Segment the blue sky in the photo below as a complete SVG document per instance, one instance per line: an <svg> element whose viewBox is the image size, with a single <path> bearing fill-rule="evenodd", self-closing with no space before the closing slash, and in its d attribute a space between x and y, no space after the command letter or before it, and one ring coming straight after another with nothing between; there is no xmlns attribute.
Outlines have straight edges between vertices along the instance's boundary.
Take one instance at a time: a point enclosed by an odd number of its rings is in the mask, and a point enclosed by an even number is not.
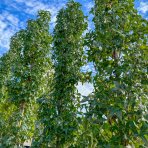
<svg viewBox="0 0 148 148"><path fill-rule="evenodd" d="M55 24L57 11L61 8L66 4L67 0L0 0L0 56L4 53L9 49L10 37L16 32L26 27L26 22L28 19L35 18L38 10L41 9L45 9L50 11L52 15L50 26L51 26L51 31ZM135 7L144 18L148 19L148 0L136 0L135 3ZM93 0L75 0L81 3L83 7L82 8L85 14L87 15L90 9L93 5Z"/></svg>

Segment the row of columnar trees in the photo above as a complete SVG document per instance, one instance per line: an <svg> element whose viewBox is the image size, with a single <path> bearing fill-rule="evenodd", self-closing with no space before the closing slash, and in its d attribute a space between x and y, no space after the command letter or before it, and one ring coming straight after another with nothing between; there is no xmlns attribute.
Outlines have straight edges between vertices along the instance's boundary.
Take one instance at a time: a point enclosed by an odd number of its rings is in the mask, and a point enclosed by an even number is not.
<svg viewBox="0 0 148 148"><path fill-rule="evenodd" d="M28 21L27 28L16 33L11 39L10 50L0 58L0 146L5 147L22 147L25 140L32 139L32 147L54 147L58 148L75 147L81 148L85 147L89 148L123 146L132 145L136 147L144 147L148 146L147 137L148 132L147 113L147 73L147 38L148 28L147 21L141 18L137 13L131 0L95 0L91 12L94 16L93 20L94 24L94 30L90 31L84 35L84 33L87 29L87 17L83 14L80 4L72 0L67 3L66 8L63 8L58 12L56 24L52 36L49 32L50 13L46 11L39 11L37 19ZM89 77L85 78L85 73L80 72L81 67L86 64L86 61L93 63L95 70L95 74L89 73L90 81L94 87L93 93L88 96L81 96L78 92L76 87L78 82L87 81Z"/></svg>

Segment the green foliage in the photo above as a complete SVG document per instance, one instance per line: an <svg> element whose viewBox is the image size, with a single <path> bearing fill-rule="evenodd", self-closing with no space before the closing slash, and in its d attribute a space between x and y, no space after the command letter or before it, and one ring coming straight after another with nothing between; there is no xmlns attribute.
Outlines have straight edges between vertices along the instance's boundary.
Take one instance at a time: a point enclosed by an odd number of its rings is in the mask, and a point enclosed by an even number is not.
<svg viewBox="0 0 148 148"><path fill-rule="evenodd" d="M7 53L0 58L0 143L3 143L3 138L8 129L9 125L8 121L10 116L11 116L11 114L15 107L14 106L9 100L8 102L8 94L7 81L10 80L11 74L11 68L17 57L14 52L10 51L7 52Z"/></svg>
<svg viewBox="0 0 148 148"><path fill-rule="evenodd" d="M11 67L11 75L7 83L8 95L7 101L11 102L11 104L15 105L15 109L12 112L10 117L7 121L9 124L7 131L3 137L4 141L4 146L9 146L22 145L25 140L31 139L33 134L36 116L35 114L37 106L35 102L37 98L45 92L45 88L47 84L48 80L47 79L45 83L45 78L48 79L45 74L51 69L51 61L49 55L51 41L51 37L49 33L49 26L50 16L49 12L45 11L39 11L37 20L29 20L26 30L22 30L17 33L12 37L11 42L11 47L10 51L16 54L17 58L14 63ZM5 140L8 138L9 142Z"/></svg>
<svg viewBox="0 0 148 148"><path fill-rule="evenodd" d="M32 147L70 148L74 147L78 148L119 147L124 147L128 146L137 147L148 147L148 124L147 77L147 60L148 26L148 22L138 15L134 7L133 0L95 0L94 6L91 11L94 16L93 20L95 28L84 36L84 32L87 28L87 17L83 14L80 3L70 0L65 7L58 12L57 19L52 38L49 32L50 13L47 11L39 11L37 19L28 21L27 28L16 33L11 39L10 50L0 58L0 147L23 147L24 141L32 139ZM78 82L84 82L92 80L94 88L94 92L88 96L81 96L78 92L77 88ZM86 61L94 63L95 73L93 76L91 71L82 74L81 67L86 64Z"/></svg>
<svg viewBox="0 0 148 148"><path fill-rule="evenodd" d="M76 86L80 78L80 68L83 64L83 41L82 34L86 28L87 24L83 13L80 8L80 4L73 1L71 1L66 4L67 7L60 10L57 16L57 20L56 25L54 30L53 43L54 44L53 51L54 68L55 70L53 83L52 88L52 93L43 101L41 111L40 111L44 128L41 136L39 142L40 147L43 146L47 147L47 145L51 147L68 147L73 144L76 137L77 129L79 125L77 118L77 113L79 102L79 98L77 98L76 90Z"/></svg>
<svg viewBox="0 0 148 148"><path fill-rule="evenodd" d="M95 141L97 141L97 146L109 146L113 145L120 146L135 145L136 147L143 146L147 146L146 138L142 138L147 135L147 131L142 130L142 126L147 126L147 121L146 117L147 107L146 84L143 84L147 81L146 66L147 65L145 52L141 47L146 47L147 41L147 28L148 30L147 22L139 16L134 8L134 3L130 0L119 1L115 0L109 1L108 0L104 1L99 1L95 0L95 5L92 11L94 18L95 30L91 33L86 36L88 36L87 43L90 48L88 52L89 56L89 61L94 63L95 68L97 73L93 78L94 86L94 99L90 103L90 108L87 114L88 121L92 124L90 130Z"/></svg>

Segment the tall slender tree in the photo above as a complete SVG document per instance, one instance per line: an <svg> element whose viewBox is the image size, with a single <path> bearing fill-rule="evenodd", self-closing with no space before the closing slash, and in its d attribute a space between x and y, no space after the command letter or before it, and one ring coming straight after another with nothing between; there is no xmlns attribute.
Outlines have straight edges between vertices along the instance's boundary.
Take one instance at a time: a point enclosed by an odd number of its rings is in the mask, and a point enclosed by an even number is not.
<svg viewBox="0 0 148 148"><path fill-rule="evenodd" d="M148 27L147 21L142 19L134 8L134 1L128 0L94 0L95 4L92 11L94 15L94 19L95 29L89 36L89 40L88 42L90 46L89 55L89 61L93 62L97 73L94 77L93 81L95 90L94 93L94 99L90 103L90 109L87 115L90 123L88 126L90 129L93 138L91 143L95 143L97 147L102 146L112 146L110 145L122 146L133 145L137 147L147 145L146 135L147 133L147 125L146 114L147 108L145 105L147 104L146 97L146 83L147 79L146 70L146 64L147 66L146 57L147 31Z"/></svg>
<svg viewBox="0 0 148 148"><path fill-rule="evenodd" d="M52 147L61 148L72 146L75 140L78 126L77 114L79 101L78 101L76 93L76 86L80 79L80 68L83 64L83 39L82 35L87 26L86 20L84 15L81 9L81 5L78 3L73 1L69 1L66 6L66 8L61 9L58 14L53 36L53 58L55 71L54 75L53 86L53 90L46 104L46 109L44 106L44 112L42 113L42 117L44 113L44 120L42 120L44 125L44 129L40 141L40 146Z"/></svg>
<svg viewBox="0 0 148 148"><path fill-rule="evenodd" d="M5 101L6 100L7 92L7 83L6 83L9 78L10 78L11 74L11 69L13 66L17 58L17 55L15 51L10 50L1 57L0 58L0 81L1 79L0 84L0 101L1 103Z"/></svg>
<svg viewBox="0 0 148 148"><path fill-rule="evenodd" d="M25 140L27 140L31 138L33 134L36 109L37 105L36 104L36 100L44 91L44 87L46 84L45 77L44 75L50 70L51 66L51 62L49 52L50 52L51 36L49 33L49 27L50 15L48 11L38 11L38 17L36 20L32 20L28 21L28 25L26 30L22 30L17 33L12 39L10 51L16 51L17 56L17 60L15 61L15 65L12 66L12 72L10 80L8 82L8 94L10 103L15 105L15 109L14 109L8 122L10 123L8 129L7 133L3 136L3 146L7 147L14 146L22 146Z"/></svg>
<svg viewBox="0 0 148 148"><path fill-rule="evenodd" d="M6 92L5 94L6 88L5 81L6 81L9 74L9 68L8 67L10 66L8 54L7 53L1 57L0 60L0 81L1 79L0 84L0 102L2 102L5 97L5 96Z"/></svg>
<svg viewBox="0 0 148 148"><path fill-rule="evenodd" d="M11 75L11 68L13 64L16 59L17 55L14 54L16 53L9 51L7 53L3 55L0 59L0 143L2 143L2 141L1 141L3 136L6 131L7 133L8 119L9 118L14 107L8 100L8 94L7 81L10 79Z"/></svg>

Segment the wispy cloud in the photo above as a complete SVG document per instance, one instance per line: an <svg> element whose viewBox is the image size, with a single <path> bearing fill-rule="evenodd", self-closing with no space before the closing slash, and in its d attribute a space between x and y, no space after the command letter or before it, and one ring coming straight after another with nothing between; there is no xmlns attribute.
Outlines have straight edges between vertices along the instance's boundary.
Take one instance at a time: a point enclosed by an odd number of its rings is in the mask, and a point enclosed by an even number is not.
<svg viewBox="0 0 148 148"><path fill-rule="evenodd" d="M90 10L92 9L90 8L92 8L94 4L93 5L93 1L91 2L89 2L85 4L85 7Z"/></svg>
<svg viewBox="0 0 148 148"><path fill-rule="evenodd" d="M12 35L20 29L25 27L26 22L25 22L23 17L21 21L21 15L26 16L26 18L28 18L36 15L38 10L46 10L50 11L51 15L51 20L50 25L51 23L51 28L53 28L55 24L56 19L56 15L59 9L64 6L64 3L60 3L57 7L57 3L44 3L43 1L39 0L15 0L11 1L5 0L5 5L7 5L0 15L0 52L1 54L5 52L9 49L10 39ZM17 14L13 13L13 11L17 11ZM0 2L0 6L1 4L3 2Z"/></svg>
<svg viewBox="0 0 148 148"><path fill-rule="evenodd" d="M47 3L41 2L43 1L33 0L26 0L28 1L24 0L14 0L18 3L22 4L27 8L23 10L25 11L25 13L33 15L36 15L37 11L42 10L46 10L50 12L51 14L51 23L54 23L56 20L56 15L59 9L65 5L64 3L58 3L58 5L55 3L54 3L51 5Z"/></svg>
<svg viewBox="0 0 148 148"><path fill-rule="evenodd" d="M140 6L138 7L138 11L144 14L148 12L148 2L140 2Z"/></svg>
<svg viewBox="0 0 148 148"><path fill-rule="evenodd" d="M18 18L6 11L4 11L0 16L0 48L4 48L7 49L9 48L10 38L13 34L17 31L19 22Z"/></svg>

